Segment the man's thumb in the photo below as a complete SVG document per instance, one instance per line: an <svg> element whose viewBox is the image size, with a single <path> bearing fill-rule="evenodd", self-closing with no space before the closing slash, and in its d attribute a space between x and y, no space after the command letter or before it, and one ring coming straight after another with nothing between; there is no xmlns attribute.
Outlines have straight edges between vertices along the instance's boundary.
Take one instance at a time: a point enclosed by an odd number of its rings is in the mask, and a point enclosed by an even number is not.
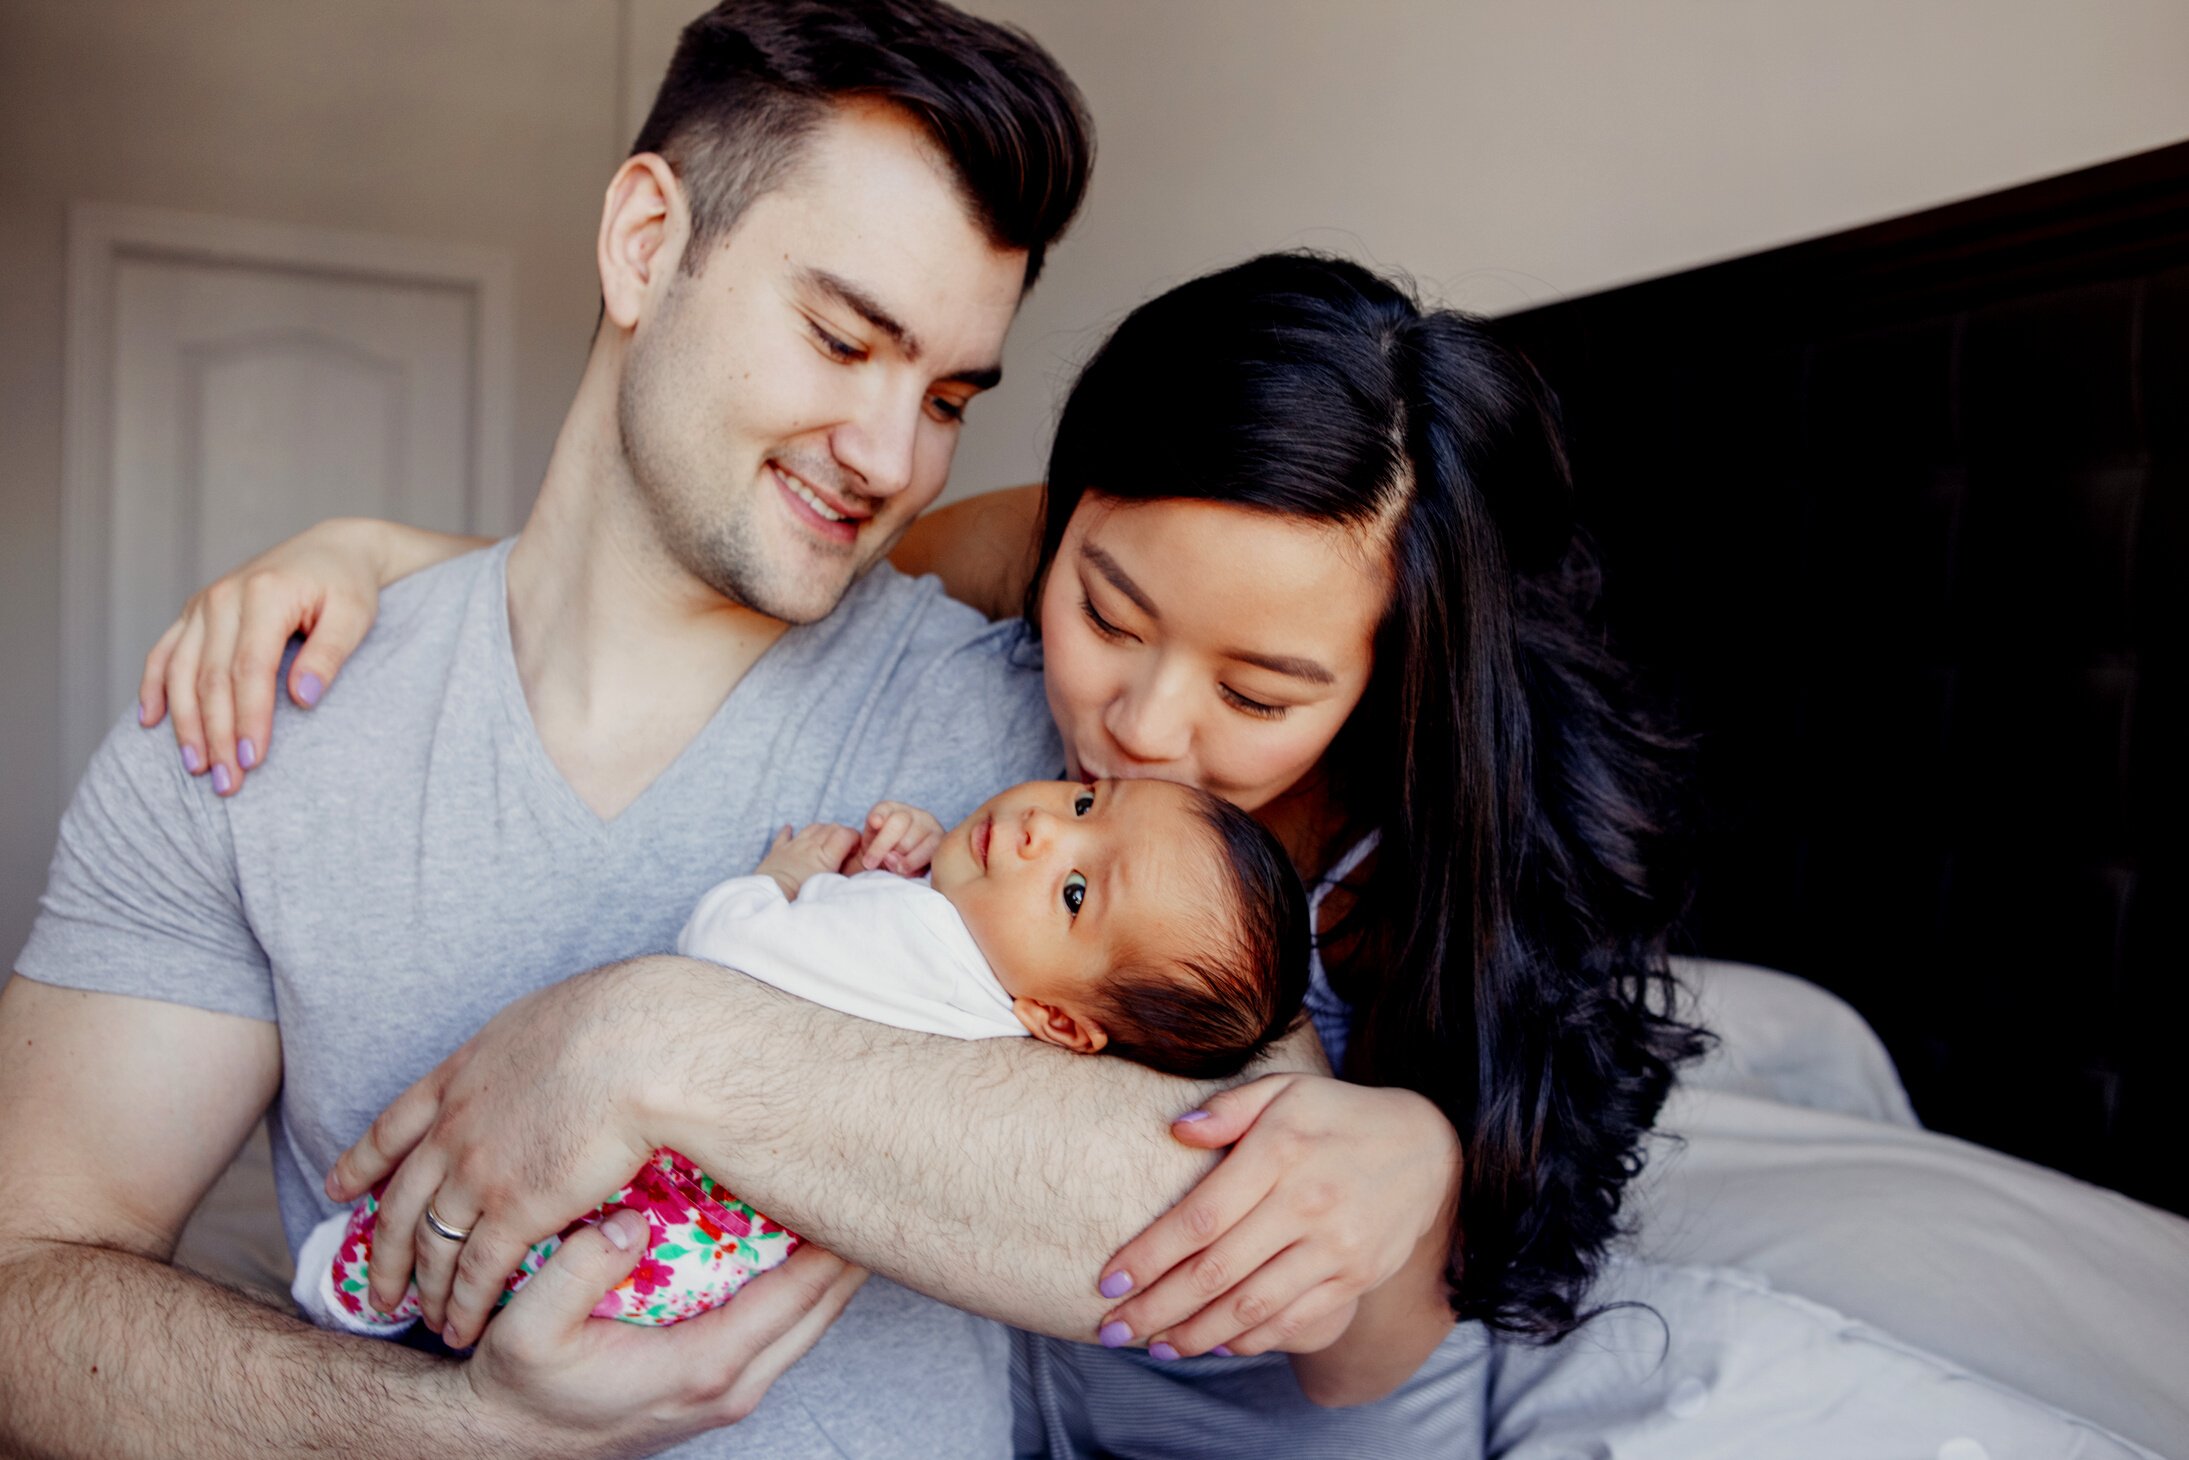
<svg viewBox="0 0 2189 1460"><path fill-rule="evenodd" d="M607 1293L628 1277L647 1250L650 1227L642 1214L623 1208L597 1224L583 1224L567 1236L539 1272L511 1302L512 1312L524 1306L531 1320L559 1328L577 1325L592 1315Z"/></svg>
<svg viewBox="0 0 2189 1460"><path fill-rule="evenodd" d="M1290 1075L1278 1073L1220 1092L1198 1108L1176 1118L1171 1125L1172 1135L1184 1144L1205 1150L1230 1146L1240 1139L1279 1094L1293 1082Z"/></svg>

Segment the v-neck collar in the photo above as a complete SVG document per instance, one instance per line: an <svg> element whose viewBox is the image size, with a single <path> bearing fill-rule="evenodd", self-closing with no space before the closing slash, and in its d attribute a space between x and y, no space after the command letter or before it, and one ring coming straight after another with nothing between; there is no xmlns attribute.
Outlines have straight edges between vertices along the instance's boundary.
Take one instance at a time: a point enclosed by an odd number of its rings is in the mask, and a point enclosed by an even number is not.
<svg viewBox="0 0 2189 1460"><path fill-rule="evenodd" d="M602 818L574 788L548 753L534 720L516 665L508 602L507 563L515 538L499 544L489 587L494 680L512 750L543 789L548 803L578 830L601 841L617 837L625 827L644 823L652 806L689 774L686 768L734 733L732 727L741 716L743 705L767 694L767 687L777 675L782 645L800 636L802 627L794 624L769 645L725 695L720 705L671 761L615 815Z"/></svg>

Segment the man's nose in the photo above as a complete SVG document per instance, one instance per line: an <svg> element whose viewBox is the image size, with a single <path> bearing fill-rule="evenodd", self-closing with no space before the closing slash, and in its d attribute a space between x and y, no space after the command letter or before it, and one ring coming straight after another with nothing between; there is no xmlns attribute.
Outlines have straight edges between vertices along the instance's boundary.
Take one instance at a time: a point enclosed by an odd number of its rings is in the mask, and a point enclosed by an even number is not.
<svg viewBox="0 0 2189 1460"><path fill-rule="evenodd" d="M918 432L925 400L924 390L907 392L903 387L876 387L857 412L833 433L834 453L839 463L859 477L863 494L881 499L901 492L912 483Z"/></svg>

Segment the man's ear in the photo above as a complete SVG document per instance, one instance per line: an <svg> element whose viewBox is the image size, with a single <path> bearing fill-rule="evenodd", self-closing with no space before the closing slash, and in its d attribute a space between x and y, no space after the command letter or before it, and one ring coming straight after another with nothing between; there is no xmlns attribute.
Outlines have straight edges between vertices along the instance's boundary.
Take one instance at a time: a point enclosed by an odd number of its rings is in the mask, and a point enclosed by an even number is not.
<svg viewBox="0 0 2189 1460"><path fill-rule="evenodd" d="M597 244L597 257L605 317L626 331L634 328L649 306L667 287L689 239L689 216L684 192L668 163L656 153L641 153L627 158L614 175L606 193Z"/></svg>
<svg viewBox="0 0 2189 1460"><path fill-rule="evenodd" d="M1091 1020L1058 1006L1022 996L1014 999L1012 1007L1014 1014L1033 1037L1077 1053L1092 1054L1100 1052L1108 1042L1107 1033Z"/></svg>

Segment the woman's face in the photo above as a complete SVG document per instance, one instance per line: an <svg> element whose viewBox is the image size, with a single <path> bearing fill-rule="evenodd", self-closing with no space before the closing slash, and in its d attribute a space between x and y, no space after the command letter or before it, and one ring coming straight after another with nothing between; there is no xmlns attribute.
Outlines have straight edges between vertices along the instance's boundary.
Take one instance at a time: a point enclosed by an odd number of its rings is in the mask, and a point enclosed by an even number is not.
<svg viewBox="0 0 2189 1460"><path fill-rule="evenodd" d="M1188 501L1124 503L1088 494L1073 513L1044 586L1040 615L1049 705L1064 740L1070 775L1086 778L1158 777L1199 786L1251 811L1267 805L1313 769L1368 686L1374 634L1388 598L1388 570L1383 556L1353 530L1222 504Z"/></svg>

